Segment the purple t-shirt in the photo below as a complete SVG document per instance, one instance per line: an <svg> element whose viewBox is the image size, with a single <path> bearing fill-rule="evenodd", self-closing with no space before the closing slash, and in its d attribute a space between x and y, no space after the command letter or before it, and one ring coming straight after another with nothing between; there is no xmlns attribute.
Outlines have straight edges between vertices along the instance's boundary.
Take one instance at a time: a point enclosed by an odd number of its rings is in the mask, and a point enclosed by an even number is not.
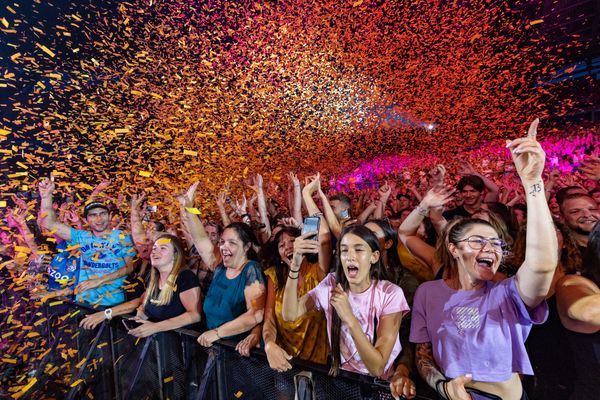
<svg viewBox="0 0 600 400"><path fill-rule="evenodd" d="M349 302L353 312L370 342L373 343L375 328L375 318L379 322L380 318L386 315L400 312L404 314L409 311L409 307L404 296L402 289L388 280L373 281L367 290L361 293L348 292ZM341 368L353 372L369 375L369 371L362 361L347 325L342 322L340 340ZM334 273L330 273L313 289L308 294L314 302L317 308L325 313L327 324L327 333L331 344L331 328L333 308L331 304L331 292L336 285ZM400 353L401 347L398 335L396 335L396 340L389 359L386 364L382 378L387 379L393 372L393 362Z"/></svg>
<svg viewBox="0 0 600 400"><path fill-rule="evenodd" d="M425 282L418 288L414 299L410 337L410 341L414 343L432 342L433 357L445 376L451 379L469 373L473 374L473 380L489 382L500 382L509 379L513 372L532 375L533 371L524 344L533 324L542 324L548 316L548 307L545 301L533 309L529 311L518 293L515 278L513 277L499 283L489 282L479 290L463 290L459 291L452 289L442 280Z"/></svg>

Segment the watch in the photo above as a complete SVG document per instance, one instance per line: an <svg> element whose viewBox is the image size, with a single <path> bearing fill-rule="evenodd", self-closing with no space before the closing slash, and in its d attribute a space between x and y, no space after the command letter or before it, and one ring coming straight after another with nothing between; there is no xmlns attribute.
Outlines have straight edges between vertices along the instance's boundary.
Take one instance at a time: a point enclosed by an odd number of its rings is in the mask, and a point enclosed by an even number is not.
<svg viewBox="0 0 600 400"><path fill-rule="evenodd" d="M104 310L105 319L110 320L112 319L112 315L113 313L112 308L108 308Z"/></svg>

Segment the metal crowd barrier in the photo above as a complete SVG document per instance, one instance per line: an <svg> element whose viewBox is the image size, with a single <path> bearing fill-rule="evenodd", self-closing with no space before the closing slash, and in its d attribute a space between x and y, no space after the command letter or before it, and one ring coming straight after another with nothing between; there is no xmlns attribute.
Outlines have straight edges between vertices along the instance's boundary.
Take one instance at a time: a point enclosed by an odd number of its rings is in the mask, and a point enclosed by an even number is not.
<svg viewBox="0 0 600 400"><path fill-rule="evenodd" d="M86 314L99 311L70 301L56 301L42 307L36 314L45 322L37 325L41 339L40 344L44 349L29 366L30 385L18 398L105 399L161 399L212 400L234 399L313 400L342 399L347 400L392 399L387 382L342 370L336 379L328 375L328 367L293 359L291 370L284 373L275 372L269 366L264 352L259 349L252 350L250 358L241 356L235 351L235 343L221 340L208 349L197 344L198 332L181 329L157 334L141 339L128 335L119 317L103 322L95 330L87 331L77 326ZM436 398L419 395L418 400L429 400Z"/></svg>

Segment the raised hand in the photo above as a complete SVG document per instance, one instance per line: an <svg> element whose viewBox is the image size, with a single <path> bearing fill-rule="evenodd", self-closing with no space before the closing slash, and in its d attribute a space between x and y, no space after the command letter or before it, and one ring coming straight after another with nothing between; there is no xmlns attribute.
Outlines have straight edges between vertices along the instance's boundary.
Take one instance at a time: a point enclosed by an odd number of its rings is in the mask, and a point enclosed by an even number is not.
<svg viewBox="0 0 600 400"><path fill-rule="evenodd" d="M218 192L217 200L216 200L218 208L224 207L224 206L227 201L227 193L225 190Z"/></svg>
<svg viewBox="0 0 600 400"><path fill-rule="evenodd" d="M236 212L241 215L247 213L247 207L248 203L247 199L245 195L243 195L241 200L236 200Z"/></svg>
<svg viewBox="0 0 600 400"><path fill-rule="evenodd" d="M317 175L310 176L305 179L305 186L303 190L307 192L311 195L315 192L320 190L320 173L315 174Z"/></svg>
<svg viewBox="0 0 600 400"><path fill-rule="evenodd" d="M426 193L421 202L421 205L426 208L435 208L442 207L453 199L452 195L454 194L455 189L449 186L435 186Z"/></svg>
<svg viewBox="0 0 600 400"><path fill-rule="evenodd" d="M190 186L186 192L177 196L177 199L181 205L181 206L186 207L193 207L193 202L195 198L197 188L200 182L198 181L197 181Z"/></svg>
<svg viewBox="0 0 600 400"><path fill-rule="evenodd" d="M131 198L131 209L139 211L141 206L146 199L146 195L143 191L140 195L134 194Z"/></svg>
<svg viewBox="0 0 600 400"><path fill-rule="evenodd" d="M40 181L38 185L40 196L42 198L46 199L51 198L55 188L54 178L52 174L51 174L49 178L44 178Z"/></svg>
<svg viewBox="0 0 600 400"><path fill-rule="evenodd" d="M294 239L294 243L293 264L292 268L295 270L299 269L304 255L312 253L315 254L319 252L320 246L318 241L312 240L307 238L318 234L317 230L311 232L307 232L300 236Z"/></svg>
<svg viewBox="0 0 600 400"><path fill-rule="evenodd" d="M444 166L445 165L439 164L430 171L429 174L432 178L431 181L431 185L435 187L436 186L443 185L445 179L446 171L446 170Z"/></svg>
<svg viewBox="0 0 600 400"><path fill-rule="evenodd" d="M247 186L251 189L256 193L263 189L263 176L257 173L252 177L251 177L249 181L245 182Z"/></svg>
<svg viewBox="0 0 600 400"><path fill-rule="evenodd" d="M516 139L507 143L507 147L510 151L517 172L520 177L523 184L535 184L541 182L542 173L544 168L545 158L545 153L536 138L539 119L536 118L531 124L526 137Z"/></svg>
<svg viewBox="0 0 600 400"><path fill-rule="evenodd" d="M457 171L460 176L471 175L476 174L476 172L472 165L469 162L465 161L464 162L460 164Z"/></svg>
<svg viewBox="0 0 600 400"><path fill-rule="evenodd" d="M293 172L289 172L288 175L287 175L290 182L294 187L300 187L300 181L296 174Z"/></svg>
<svg viewBox="0 0 600 400"><path fill-rule="evenodd" d="M594 156L589 156L583 160L579 169L579 170L585 174L588 179L599 181L600 179L600 157Z"/></svg>
<svg viewBox="0 0 600 400"><path fill-rule="evenodd" d="M380 187L378 191L380 199L381 202L385 204L389 198L391 194L391 188L388 184L386 180L384 184L384 185Z"/></svg>

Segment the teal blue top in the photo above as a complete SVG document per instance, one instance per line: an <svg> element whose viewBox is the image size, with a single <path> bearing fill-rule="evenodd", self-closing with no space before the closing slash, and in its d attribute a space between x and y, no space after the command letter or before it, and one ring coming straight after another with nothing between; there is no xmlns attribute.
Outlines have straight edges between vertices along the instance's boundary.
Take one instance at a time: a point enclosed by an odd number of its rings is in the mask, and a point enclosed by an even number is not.
<svg viewBox="0 0 600 400"><path fill-rule="evenodd" d="M244 291L246 287L251 285L257 281L265 286L265 280L259 264L255 261L248 261L238 276L232 279L226 277L226 268L222 264L217 267L203 305L203 310L206 317L206 322L208 330L217 328L225 323L233 320L247 311L246 300L244 295ZM247 332L237 335L224 338L230 340L242 340L247 334Z"/></svg>

